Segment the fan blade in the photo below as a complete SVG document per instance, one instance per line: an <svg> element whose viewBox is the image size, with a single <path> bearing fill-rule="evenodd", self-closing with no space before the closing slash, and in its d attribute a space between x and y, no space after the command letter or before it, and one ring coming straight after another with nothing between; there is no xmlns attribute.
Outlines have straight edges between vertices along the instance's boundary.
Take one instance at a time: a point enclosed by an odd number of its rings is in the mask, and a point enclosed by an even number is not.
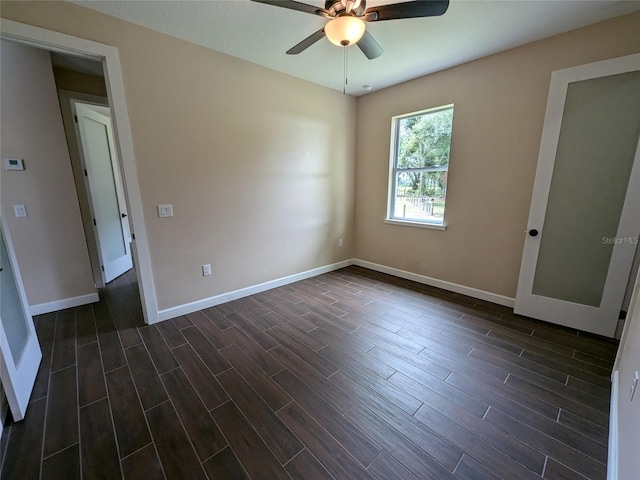
<svg viewBox="0 0 640 480"><path fill-rule="evenodd" d="M357 43L357 45L367 58L371 60L376 58L380 56L383 52L383 50L373 37L369 33L368 31L365 31L364 35Z"/></svg>
<svg viewBox="0 0 640 480"><path fill-rule="evenodd" d="M373 21L392 20L396 19L441 16L447 11L449 4L449 0L416 0L402 3L384 5L368 8L364 13L363 20L368 21Z"/></svg>
<svg viewBox="0 0 640 480"><path fill-rule="evenodd" d="M306 13L323 15L325 13L329 14L323 9L310 5L304 3L298 2L291 0L252 0L253 2L265 4L289 9L304 12Z"/></svg>
<svg viewBox="0 0 640 480"><path fill-rule="evenodd" d="M299 43L287 51L286 54L293 55L298 54L302 52L311 46L319 40L325 36L324 27L303 40Z"/></svg>

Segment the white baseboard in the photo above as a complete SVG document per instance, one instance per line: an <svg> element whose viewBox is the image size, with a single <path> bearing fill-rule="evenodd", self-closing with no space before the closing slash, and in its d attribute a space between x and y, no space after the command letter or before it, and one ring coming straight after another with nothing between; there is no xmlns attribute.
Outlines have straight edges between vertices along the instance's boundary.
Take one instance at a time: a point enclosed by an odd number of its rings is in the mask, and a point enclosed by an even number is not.
<svg viewBox="0 0 640 480"><path fill-rule="evenodd" d="M461 294L482 300L513 308L515 304L515 299L513 298L493 293L438 279L370 262L358 259L354 259L352 264L373 270L409 280Z"/></svg>
<svg viewBox="0 0 640 480"><path fill-rule="evenodd" d="M158 311L158 321L162 321L191 313L233 300L241 298L336 270L352 265L356 265L376 271L393 275L398 277L476 298L512 308L515 303L515 299L501 295L406 271L358 259L351 259L273 280L241 289Z"/></svg>
<svg viewBox="0 0 640 480"><path fill-rule="evenodd" d="M191 313L240 298L248 296L302 280L343 268L353 264L353 260L349 259L344 261L309 270L296 274L276 279L248 287L185 304L172 307L158 311L158 321L162 321Z"/></svg>
<svg viewBox="0 0 640 480"><path fill-rule="evenodd" d="M609 430L608 447L607 474L607 480L618 480L618 406L619 384L619 379L618 370L615 370L612 375L612 388L611 393L610 416Z"/></svg>
<svg viewBox="0 0 640 480"><path fill-rule="evenodd" d="M99 301L99 297L98 293L89 294L53 301L30 306L30 312L32 316L39 315L65 309L87 304L94 303Z"/></svg>

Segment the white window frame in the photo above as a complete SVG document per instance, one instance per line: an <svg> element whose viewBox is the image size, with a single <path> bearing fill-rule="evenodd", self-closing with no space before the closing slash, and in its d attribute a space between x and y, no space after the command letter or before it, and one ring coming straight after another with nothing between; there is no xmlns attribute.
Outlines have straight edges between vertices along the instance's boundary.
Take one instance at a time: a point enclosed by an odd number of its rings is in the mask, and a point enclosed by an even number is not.
<svg viewBox="0 0 640 480"><path fill-rule="evenodd" d="M387 224L408 226L441 230L446 230L445 218L443 214L442 222L437 222L428 220L414 219L394 216L395 207L396 189L397 182L396 178L399 172L417 172L444 171L442 167L408 168L398 169L397 165L398 157L399 122L404 119L434 113L441 111L454 109L454 104L449 104L436 107L400 115L392 117L391 129L390 155L387 211L387 215L383 222ZM446 212L446 192L445 194L445 214ZM449 167L448 164L446 170L448 173ZM453 124L451 129L453 132Z"/></svg>

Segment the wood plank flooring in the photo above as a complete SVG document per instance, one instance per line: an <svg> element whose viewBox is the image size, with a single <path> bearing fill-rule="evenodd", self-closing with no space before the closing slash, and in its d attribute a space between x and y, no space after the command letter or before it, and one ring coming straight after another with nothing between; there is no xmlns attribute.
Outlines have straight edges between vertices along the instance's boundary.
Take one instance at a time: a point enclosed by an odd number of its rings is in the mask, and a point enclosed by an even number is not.
<svg viewBox="0 0 640 480"><path fill-rule="evenodd" d="M507 308L356 267L350 267L150 326L144 326L134 273L129 271L100 292L101 302L35 318L44 356L25 421L4 428L2 478L6 480L109 479L391 479L481 480L486 479L606 479L610 375L617 346L615 342L515 315Z"/></svg>

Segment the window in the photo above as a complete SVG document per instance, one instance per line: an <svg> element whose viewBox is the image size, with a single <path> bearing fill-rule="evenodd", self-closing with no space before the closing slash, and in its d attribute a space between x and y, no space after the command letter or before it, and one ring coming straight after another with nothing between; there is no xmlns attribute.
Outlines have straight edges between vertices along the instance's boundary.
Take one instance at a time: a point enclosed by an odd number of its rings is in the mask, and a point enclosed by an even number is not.
<svg viewBox="0 0 640 480"><path fill-rule="evenodd" d="M388 223L407 222L426 225L444 226L445 203L453 116L453 104L433 109L392 118L392 142L389 199L387 219Z"/></svg>

